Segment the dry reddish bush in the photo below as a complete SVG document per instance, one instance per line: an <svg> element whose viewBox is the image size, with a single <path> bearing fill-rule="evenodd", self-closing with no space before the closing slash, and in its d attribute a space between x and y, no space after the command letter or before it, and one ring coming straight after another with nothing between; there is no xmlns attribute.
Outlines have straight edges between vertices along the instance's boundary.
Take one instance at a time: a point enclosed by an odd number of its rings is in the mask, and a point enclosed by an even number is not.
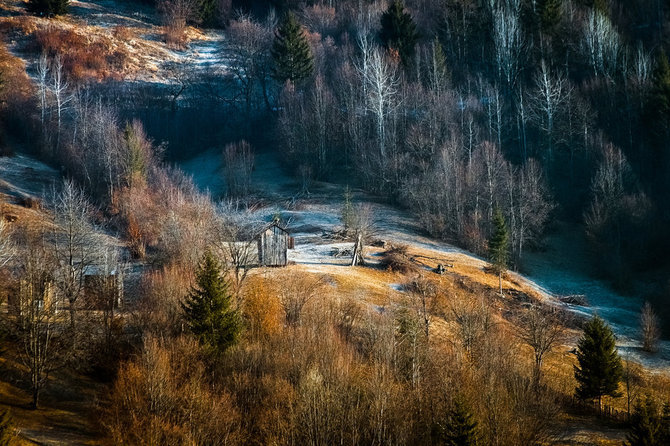
<svg viewBox="0 0 670 446"><path fill-rule="evenodd" d="M117 380L111 393L109 405L103 420L115 444L154 444L171 445L194 444L220 444L233 445L241 443L240 428L241 417L230 395L224 391L212 388L208 379L199 346L195 340L183 337L167 343L148 336L144 341L141 357L121 365Z"/></svg>
<svg viewBox="0 0 670 446"><path fill-rule="evenodd" d="M253 338L263 338L276 335L281 331L282 325L282 309L280 301L275 289L267 279L259 277L251 281L246 288L242 308L243 314L247 321L250 333Z"/></svg>
<svg viewBox="0 0 670 446"><path fill-rule="evenodd" d="M189 290L193 280L193 270L175 265L168 265L159 270L148 271L142 276L139 287L140 300L137 305L138 324L147 332L163 336L174 336L182 332L183 325L182 320L182 312L180 303Z"/></svg>
<svg viewBox="0 0 670 446"><path fill-rule="evenodd" d="M128 27L126 26L118 25L113 28L112 33L114 37L120 40L127 41L133 38L134 34L132 30Z"/></svg>
<svg viewBox="0 0 670 446"><path fill-rule="evenodd" d="M4 17L0 22L0 33L6 34L13 33L19 33L24 36L29 35L36 31L38 27L38 24L36 18L26 15L20 15L22 16Z"/></svg>
<svg viewBox="0 0 670 446"><path fill-rule="evenodd" d="M110 77L118 77L125 67L127 59L125 52L115 49L110 39L103 37L94 37L78 33L72 29L64 29L51 26L38 30L34 32L35 44L34 51L45 53L51 57L61 56L65 71L70 79L77 81L88 79L102 79Z"/></svg>

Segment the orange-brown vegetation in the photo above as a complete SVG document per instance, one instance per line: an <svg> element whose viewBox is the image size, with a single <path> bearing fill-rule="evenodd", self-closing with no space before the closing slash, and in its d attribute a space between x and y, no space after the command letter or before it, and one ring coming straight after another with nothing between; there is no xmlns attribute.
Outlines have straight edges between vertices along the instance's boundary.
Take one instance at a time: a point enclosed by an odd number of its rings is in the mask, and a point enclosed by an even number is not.
<svg viewBox="0 0 670 446"><path fill-rule="evenodd" d="M107 36L93 36L85 34L73 28L63 28L52 26L37 29L33 34L35 43L34 50L40 53L46 53L49 57L61 56L63 61L65 71L72 80L79 81L90 79L102 79L112 77L116 77L123 72L128 55L121 49L116 48Z"/></svg>
<svg viewBox="0 0 670 446"><path fill-rule="evenodd" d="M475 265L458 265L443 277L429 273L422 278L365 267L318 267L313 270L297 264L284 269L255 270L244 285L240 306L247 328L241 342L221 359L205 361L208 374L190 374L190 386L217 389L193 402L170 395L177 384L168 383L162 391L168 408L177 402L189 408L218 396L226 401L216 406L230 444L358 444L362 443L429 444L441 427L456 395L466 397L475 414L484 444L529 444L549 441L559 445L557 432L566 430L576 418L571 415L574 358L564 345L547 355L542 384L536 388L532 378L533 357L531 349L520 341L511 311L523 312L522 300L535 300L518 286L508 282L510 291L504 299L496 293L496 283L482 284L456 271L462 268L475 275ZM192 352L181 351L190 341L175 332L172 338L159 342L152 338L145 339L143 354L122 366L112 399L113 422L109 426L117 442L140 441L134 432L161 432L161 440L195 438L194 425L182 418L150 410L155 398L142 389L143 398L124 399L129 390L158 381L155 369L181 370L185 363L199 363ZM606 429L587 417L582 430L574 431L575 439L591 434L598 439L621 439L621 431ZM157 287L156 297L173 293L165 290L160 281L179 282L183 274L165 271L153 276L150 288ZM658 399L670 396L666 378L646 375L644 387L654 384ZM428 295L429 335L425 333L420 294ZM426 251L409 249L407 254L416 259ZM406 283L401 292L388 286L393 283ZM622 400L610 402L623 411ZM149 306L154 311L162 305L157 302ZM131 421L137 423L136 430L128 429ZM445 258L435 258L429 262L445 262Z"/></svg>

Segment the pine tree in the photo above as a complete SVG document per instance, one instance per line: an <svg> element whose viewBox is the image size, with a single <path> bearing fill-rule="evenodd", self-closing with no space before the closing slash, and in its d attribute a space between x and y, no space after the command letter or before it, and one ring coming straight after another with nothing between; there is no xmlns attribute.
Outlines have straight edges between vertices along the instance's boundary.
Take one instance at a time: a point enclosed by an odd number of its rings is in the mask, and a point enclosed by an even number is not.
<svg viewBox="0 0 670 446"><path fill-rule="evenodd" d="M578 365L574 367L574 372L578 385L576 392L577 397L583 400L598 398L599 409L602 406L602 397L608 395L614 397L621 396L618 391L619 383L623 375L623 369L621 360L616 349L615 338L611 329L599 316L594 316L586 325L582 336L578 343L577 350Z"/></svg>
<svg viewBox="0 0 670 446"><path fill-rule="evenodd" d="M216 353L221 353L237 341L241 327L239 315L232 305L232 295L228 289L228 283L221 274L221 266L211 252L206 252L199 266L196 278L196 285L192 289L182 305L183 312L190 328L202 344L210 348Z"/></svg>
<svg viewBox="0 0 670 446"><path fill-rule="evenodd" d="M637 402L631 421L631 430L627 436L625 446L657 446L666 445L662 436L662 419L659 413L659 409L653 399L647 396L643 402Z"/></svg>
<svg viewBox="0 0 670 446"><path fill-rule="evenodd" d="M34 14L42 16L61 15L68 13L69 0L29 0L27 7L28 11Z"/></svg>
<svg viewBox="0 0 670 446"><path fill-rule="evenodd" d="M275 39L271 51L274 62L274 67L272 73L273 77L278 81L283 83L289 80L295 83L307 78L312 74L314 67L314 62L310 47L298 21L293 13L290 12L285 15L284 19L275 33Z"/></svg>
<svg viewBox="0 0 670 446"><path fill-rule="evenodd" d="M499 208L496 208L493 217L493 225L494 229L493 234L489 241L489 258L492 264L493 268L499 275L499 283L500 293L502 296L502 275L507 267L509 247L509 234L504 217Z"/></svg>
<svg viewBox="0 0 670 446"><path fill-rule="evenodd" d="M415 48L419 35L412 17L409 13L405 12L403 3L399 0L394 0L381 18L381 24L380 39L386 48L398 51L402 64L407 68L412 66Z"/></svg>
<svg viewBox="0 0 670 446"><path fill-rule="evenodd" d="M15 436L15 432L13 427L12 418L9 409L4 410L0 409L0 446L9 446Z"/></svg>
<svg viewBox="0 0 670 446"><path fill-rule="evenodd" d="M439 444L447 446L473 446L477 444L477 423L466 402L463 398L459 396L454 400L454 406L450 412L448 421L441 431Z"/></svg>

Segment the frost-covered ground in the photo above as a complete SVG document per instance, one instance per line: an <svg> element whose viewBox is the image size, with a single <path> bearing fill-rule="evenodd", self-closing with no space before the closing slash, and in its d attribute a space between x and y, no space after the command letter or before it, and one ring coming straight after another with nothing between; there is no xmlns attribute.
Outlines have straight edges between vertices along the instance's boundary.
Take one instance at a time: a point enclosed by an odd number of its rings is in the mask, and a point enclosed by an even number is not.
<svg viewBox="0 0 670 446"><path fill-rule="evenodd" d="M59 172L29 156L18 154L17 155L8 157L0 157L0 192L16 199L23 199L31 197L45 198L51 195L51 191L62 181Z"/></svg>
<svg viewBox="0 0 670 446"><path fill-rule="evenodd" d="M525 262L526 275L512 274L515 279L539 291L547 300L578 314L588 316L597 313L612 326L617 336L617 343L622 356L639 362L650 369L670 371L670 341L662 341L659 353L651 355L643 353L636 338L641 300L633 297L622 296L612 291L604 282L594 279L587 274L587 262L576 244L580 243L578 234L550 236L547 252L529 253ZM289 260L304 265L316 271L326 271L330 268L349 265L350 255L333 255L352 248L353 243L333 237L341 227L340 214L343 192L342 187L326 183L316 184L310 187L311 195L300 194L300 185L280 168L274 156L265 154L256 158L257 167L253 175L252 184L259 198L267 203L256 212L267 222L278 212L289 225L289 230L296 240L295 249L289 252ZM455 262L479 268L487 266L485 260L452 245L423 235L416 221L406 212L378 202L361 191L356 191L354 201L370 209L377 229L376 237L389 242L405 244L433 252L441 258L451 259ZM221 171L221 159L216 151L208 151L181 165L200 187L219 197L225 195L225 184ZM559 300L560 295L585 294L589 306L566 305Z"/></svg>
<svg viewBox="0 0 670 446"><path fill-rule="evenodd" d="M584 247L584 240L580 233L561 226L558 231L547 238L547 248L545 252L532 252L527 254L524 263L528 278L532 280L537 288L554 295L585 295L587 306L572 306L568 307L575 313L589 316L597 314L606 320L613 328L617 336L617 342L621 355L638 361L653 369L670 369L670 341L661 341L659 352L654 354L645 353L640 349L639 334L639 315L643 300L635 296L624 296L611 289L605 282L595 279L589 275L589 266Z"/></svg>
<svg viewBox="0 0 670 446"><path fill-rule="evenodd" d="M70 0L69 15L52 19L25 16L24 20L39 29L54 28L69 29L87 37L91 41L103 39L109 50L117 51L126 55L122 72L113 74L113 79L122 79L130 87L170 87L186 85L193 86L206 79L206 83L211 83L213 78L227 75L229 61L226 57L225 34L222 30L186 27L186 45L182 48L176 48L165 43L159 16L154 7L135 2L125 2L121 0ZM29 75L33 74L38 55L25 51L27 36L21 33L12 33L7 45L11 52L27 61ZM8 0L0 5L0 16L18 16L24 12L23 2L19 0Z"/></svg>

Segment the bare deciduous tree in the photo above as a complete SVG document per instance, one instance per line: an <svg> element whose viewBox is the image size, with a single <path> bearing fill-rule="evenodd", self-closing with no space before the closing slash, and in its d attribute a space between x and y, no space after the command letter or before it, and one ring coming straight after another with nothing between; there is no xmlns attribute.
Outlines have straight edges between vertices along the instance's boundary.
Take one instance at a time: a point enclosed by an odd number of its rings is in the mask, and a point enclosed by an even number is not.
<svg viewBox="0 0 670 446"><path fill-rule="evenodd" d="M0 219L0 267L2 267L8 263L14 256L16 252L16 245L12 237L12 233L11 229L5 221L4 219Z"/></svg>
<svg viewBox="0 0 670 446"><path fill-rule="evenodd" d="M247 141L241 141L226 145L223 151L224 171L224 176L227 186L228 194L233 197L244 197L250 192L251 186L251 177L254 166L254 152L252 147Z"/></svg>
<svg viewBox="0 0 670 446"><path fill-rule="evenodd" d="M20 359L28 371L32 396L31 406L35 410L38 406L41 392L47 383L50 373L63 365L68 349L64 340L65 334L57 319L61 304L53 289L54 269L54 259L46 248L43 237L31 234L27 236L21 258L19 289L15 311L17 312L15 332L22 347L20 351Z"/></svg>
<svg viewBox="0 0 670 446"><path fill-rule="evenodd" d="M269 107L269 100L267 88L270 71L270 55L269 51L272 43L272 27L255 21L250 15L241 15L231 22L227 31L230 38L230 50L233 55L229 68L239 83L240 91L244 101L246 113L250 114L253 108L256 95L256 87L260 86L264 101Z"/></svg>
<svg viewBox="0 0 670 446"><path fill-rule="evenodd" d="M507 87L509 91L513 91L520 71L520 62L523 45L523 35L521 31L519 15L520 15L520 9L519 2L510 2L510 4L496 8L493 12L494 23L493 24L493 37L496 54L495 59L500 80Z"/></svg>
<svg viewBox="0 0 670 446"><path fill-rule="evenodd" d="M60 143L62 127L62 116L66 106L74 97L68 93L69 86L64 78L62 57L59 54L53 61L51 72L52 80L51 90L56 104L57 122L56 151L57 153L60 148Z"/></svg>
<svg viewBox="0 0 670 446"><path fill-rule="evenodd" d="M594 73L597 76L605 76L610 79L613 79L618 69L621 50L621 43L619 35L607 16L594 8L590 10L589 14L585 22L583 32L583 49Z"/></svg>
<svg viewBox="0 0 670 446"><path fill-rule="evenodd" d="M63 184L62 190L54 198L54 226L52 238L54 256L57 264L54 276L56 286L62 298L66 300L69 306L71 328L75 328L76 308L77 301L84 291L85 275L88 269L96 265L104 255L106 242L104 237L100 235L97 229L91 221L91 207L82 190L69 180Z"/></svg>
<svg viewBox="0 0 670 446"><path fill-rule="evenodd" d="M535 365L534 370L534 381L539 384L541 377L542 367L544 356L552 350L563 341L566 331L565 317L558 309L552 308L544 308L534 304L522 317L518 335L521 339L533 349Z"/></svg>
<svg viewBox="0 0 670 446"><path fill-rule="evenodd" d="M256 222L251 212L241 211L235 206L235 202L230 201L221 204L217 210L214 238L214 244L218 252L219 257L223 259L231 277L235 294L238 299L238 304L241 297L241 290L252 264L256 262L258 253L254 231L261 226L260 222Z"/></svg>
<svg viewBox="0 0 670 446"><path fill-rule="evenodd" d="M570 98L572 89L568 79L561 73L557 76L553 76L544 60L541 63L541 68L535 77L535 92L530 96L532 117L538 126L546 135L547 153L547 159L550 163L553 159L553 154L555 133L558 119L563 112Z"/></svg>
<svg viewBox="0 0 670 446"><path fill-rule="evenodd" d="M382 162L386 156L386 122L387 118L397 104L395 102L398 91L397 67L380 48L362 48L367 50L362 56L361 65L357 67L363 84L366 96L367 109L372 112L375 118L379 152Z"/></svg>
<svg viewBox="0 0 670 446"><path fill-rule="evenodd" d="M642 307L640 315L640 331L643 351L654 352L657 350L657 346L660 336L660 328L659 319L650 303L647 301Z"/></svg>

